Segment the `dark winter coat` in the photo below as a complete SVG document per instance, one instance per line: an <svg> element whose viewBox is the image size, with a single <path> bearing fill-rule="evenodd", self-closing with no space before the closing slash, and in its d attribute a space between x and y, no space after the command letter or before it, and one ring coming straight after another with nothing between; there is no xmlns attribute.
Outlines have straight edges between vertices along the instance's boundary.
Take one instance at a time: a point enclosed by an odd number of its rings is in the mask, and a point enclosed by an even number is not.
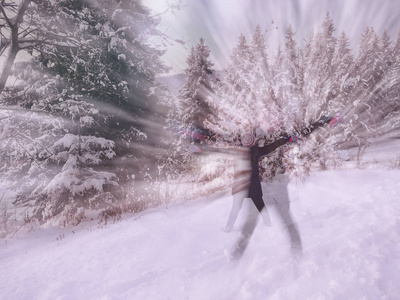
<svg viewBox="0 0 400 300"><path fill-rule="evenodd" d="M248 197L254 199L263 197L260 179L259 168L259 162L260 158L267 155L275 150L279 147L289 142L289 138L282 138L268 145L261 147L254 146L250 148L251 173L250 177L250 181L248 193Z"/></svg>
<svg viewBox="0 0 400 300"><path fill-rule="evenodd" d="M290 135L277 140L272 143L265 146L261 147L254 146L250 148L250 152L251 170L250 181L248 189L248 197L252 199L259 199L263 197L260 179L259 168L259 159L262 157L267 155L275 150L279 147L289 142L290 140ZM306 128L301 132L301 136L303 137L307 136L316 129L321 126L325 124L330 122L331 118L328 118L318 121Z"/></svg>

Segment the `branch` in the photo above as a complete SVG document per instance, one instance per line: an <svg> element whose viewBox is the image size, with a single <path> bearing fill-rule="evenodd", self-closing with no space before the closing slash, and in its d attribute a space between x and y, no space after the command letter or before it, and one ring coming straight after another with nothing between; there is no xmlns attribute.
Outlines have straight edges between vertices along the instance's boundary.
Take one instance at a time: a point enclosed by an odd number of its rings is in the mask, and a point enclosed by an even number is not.
<svg viewBox="0 0 400 300"><path fill-rule="evenodd" d="M16 11L17 4L15 3L6 3L5 4L6 0L2 0L1 3L2 6L5 7L6 7L13 11Z"/></svg>
<svg viewBox="0 0 400 300"><path fill-rule="evenodd" d="M66 40L63 45L62 42L53 42L50 40L44 40L30 39L24 40L24 39L19 41L19 48L22 50L31 48L38 45L47 45L63 47L70 48L75 48L79 47L79 41L72 39L68 39ZM23 45L25 44L30 44L28 45Z"/></svg>
<svg viewBox="0 0 400 300"><path fill-rule="evenodd" d="M0 11L4 18L4 19L10 28L12 28L14 26L11 21L8 17L4 9L3 5L4 4L0 5Z"/></svg>
<svg viewBox="0 0 400 300"><path fill-rule="evenodd" d="M45 111L41 110L28 110L24 108L14 107L0 107L0 110L15 111L19 112L20 111L23 113L28 113L43 114L49 116L54 116L54 115ZM29 122L31 120L29 119L24 122L19 124L20 127L25 124Z"/></svg>
<svg viewBox="0 0 400 300"><path fill-rule="evenodd" d="M20 5L16 19L15 25L17 26L23 21L23 17L27 9L31 2L31 0L23 0L22 4Z"/></svg>
<svg viewBox="0 0 400 300"><path fill-rule="evenodd" d="M30 30L31 26L32 25L28 24L28 27L24 29L21 31L20 31L19 35L23 36L24 37L29 36L27 35L33 34L31 33L40 29L40 27L36 27L32 29L31 28Z"/></svg>
<svg viewBox="0 0 400 300"><path fill-rule="evenodd" d="M183 0L178 0L174 3L176 4L168 4L168 6L164 11L153 16L153 17L157 17L166 14L168 11L173 10L179 10L183 9L186 5L182 5Z"/></svg>
<svg viewBox="0 0 400 300"><path fill-rule="evenodd" d="M10 43L10 41L5 37L2 35L0 37L0 56L3 55L4 51L9 47ZM4 37L4 41L5 40L3 44L3 37Z"/></svg>
<svg viewBox="0 0 400 300"><path fill-rule="evenodd" d="M5 116L7 117L0 118L0 122L1 121L5 119L12 117L10 116Z"/></svg>
<svg viewBox="0 0 400 300"><path fill-rule="evenodd" d="M24 138L34 144L39 145L43 149L49 153L49 154L54 155L54 153L53 153L46 147L39 142L34 140L33 140L27 136L23 134L19 133L15 134L23 138Z"/></svg>
<svg viewBox="0 0 400 300"><path fill-rule="evenodd" d="M34 156L30 154L28 150L16 139L14 137L15 142L24 150L27 155L28 153L28 157L29 155L30 157L34 162L38 163L38 162Z"/></svg>

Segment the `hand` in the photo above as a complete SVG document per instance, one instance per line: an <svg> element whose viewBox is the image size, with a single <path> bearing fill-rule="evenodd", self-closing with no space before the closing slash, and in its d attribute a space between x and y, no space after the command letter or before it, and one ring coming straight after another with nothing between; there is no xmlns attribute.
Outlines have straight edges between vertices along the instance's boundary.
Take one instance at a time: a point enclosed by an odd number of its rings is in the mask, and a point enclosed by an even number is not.
<svg viewBox="0 0 400 300"><path fill-rule="evenodd" d="M330 127L332 127L340 123L341 119L340 120L340 115L338 114L333 118L332 118L329 124Z"/></svg>

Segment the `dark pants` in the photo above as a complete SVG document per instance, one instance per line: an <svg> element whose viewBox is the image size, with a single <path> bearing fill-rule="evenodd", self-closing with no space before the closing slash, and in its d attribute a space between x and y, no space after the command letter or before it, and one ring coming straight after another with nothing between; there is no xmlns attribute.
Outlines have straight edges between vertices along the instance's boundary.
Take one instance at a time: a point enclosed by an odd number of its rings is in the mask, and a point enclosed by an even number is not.
<svg viewBox="0 0 400 300"><path fill-rule="evenodd" d="M254 196L251 198L253 202L258 210L260 212L264 209L265 205L262 197L254 197Z"/></svg>

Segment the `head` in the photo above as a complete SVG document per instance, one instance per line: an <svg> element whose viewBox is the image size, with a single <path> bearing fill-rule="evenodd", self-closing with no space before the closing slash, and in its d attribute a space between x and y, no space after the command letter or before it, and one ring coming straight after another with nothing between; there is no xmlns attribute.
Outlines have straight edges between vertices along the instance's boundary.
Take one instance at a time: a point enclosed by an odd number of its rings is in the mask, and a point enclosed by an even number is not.
<svg viewBox="0 0 400 300"><path fill-rule="evenodd" d="M251 132L245 132L241 137L241 141L243 146L248 147L250 147L254 145L255 143L255 137L253 133Z"/></svg>

